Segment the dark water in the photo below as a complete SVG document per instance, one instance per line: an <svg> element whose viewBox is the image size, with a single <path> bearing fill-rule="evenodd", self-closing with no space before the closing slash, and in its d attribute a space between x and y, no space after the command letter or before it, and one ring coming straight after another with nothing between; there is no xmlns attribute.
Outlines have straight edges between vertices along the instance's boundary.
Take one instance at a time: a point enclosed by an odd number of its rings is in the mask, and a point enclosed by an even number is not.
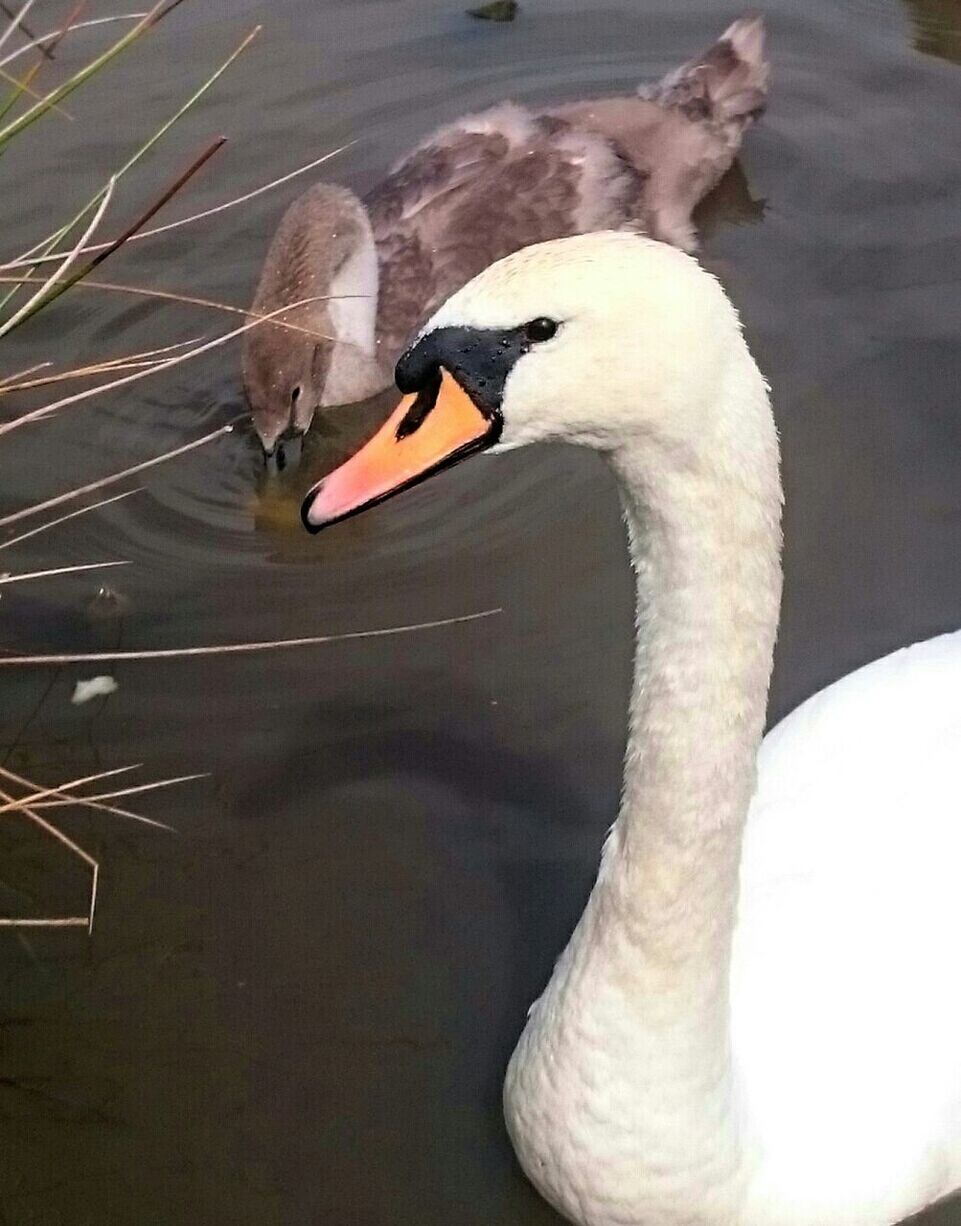
<svg viewBox="0 0 961 1226"><path fill-rule="evenodd" d="M630 658L631 588L614 490L596 458L557 446L475 463L315 540L296 524L297 481L265 491L250 438L234 435L145 477L143 493L6 552L2 566L18 570L119 557L134 563L114 572L4 588L0 609L2 645L39 651L181 646L387 626L502 606L503 614L476 624L270 655L113 666L120 690L107 701L71 707L71 687L90 667L3 673L3 737L9 766L50 781L140 761L151 778L201 771L210 779L145 800L141 808L177 827L173 837L104 815L61 820L104 865L96 930L1 935L0 1221L17 1226L359 1224L546 1223L555 1220L517 1173L499 1119L499 1085L508 1052L584 900L618 792ZM783 0L770 4L773 102L734 175L704 210L705 253L740 303L756 355L773 383L785 454L787 587L771 712L781 715L821 685L890 648L961 624L961 490L959 486L961 347L961 6L954 0ZM132 183L115 216L129 216L164 177L222 130L232 141L170 217L219 201L354 138L335 174L358 188L435 123L500 99L559 100L628 87L709 41L738 10L717 4L529 0L515 25L471 23L458 0L188 1L157 35L71 103L78 123L47 121L45 145L4 157L3 250L34 240L90 192L256 20L266 25L258 43ZM238 354L230 349L3 439L2 510L125 466L208 431L239 411ZM110 279L167 287L244 305L290 188L199 226L139 246L109 264ZM5 349L5 374L53 355L61 365L227 330L233 318L80 289ZM79 867L31 829L4 818L2 910L30 914L82 910L87 885ZM376 410L346 412L314 441L308 467L319 471L368 427ZM86 608L105 578L124 596L122 616L92 619ZM928 1220L961 1223L958 1206Z"/></svg>

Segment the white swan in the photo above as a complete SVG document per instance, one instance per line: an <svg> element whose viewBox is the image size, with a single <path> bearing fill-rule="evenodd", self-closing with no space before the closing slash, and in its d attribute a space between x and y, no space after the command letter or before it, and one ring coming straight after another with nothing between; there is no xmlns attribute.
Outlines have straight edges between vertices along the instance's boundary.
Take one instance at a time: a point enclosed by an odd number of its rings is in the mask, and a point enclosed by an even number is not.
<svg viewBox="0 0 961 1226"><path fill-rule="evenodd" d="M638 587L638 649L621 811L606 842L591 899L526 1026L507 1073L504 1111L517 1154L532 1183L569 1219L589 1226L889 1226L961 1185L961 633L918 644L858 671L808 701L761 742L781 588L778 447L765 384L742 338L737 316L717 282L684 253L640 237L609 233L550 242L512 255L476 277L440 309L396 368L400 389L412 392L373 441L310 493L303 516L313 531L498 438L509 445L563 437L606 454L621 487Z"/></svg>

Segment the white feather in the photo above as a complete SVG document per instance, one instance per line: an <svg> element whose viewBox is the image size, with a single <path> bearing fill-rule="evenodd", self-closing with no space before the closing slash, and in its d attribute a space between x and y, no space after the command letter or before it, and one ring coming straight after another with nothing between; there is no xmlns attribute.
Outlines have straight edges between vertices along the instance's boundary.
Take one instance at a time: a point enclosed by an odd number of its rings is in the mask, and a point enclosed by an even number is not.
<svg viewBox="0 0 961 1226"><path fill-rule="evenodd" d="M447 302L427 327L507 328L544 315L559 322L557 334L519 359L504 385L504 448L554 436L594 446L608 456L621 486L638 586L638 649L622 808L606 843L596 886L512 1057L505 1088L505 1116L523 1168L545 1196L575 1223L598 1226L890 1226L961 1185L961 887L961 633L902 650L847 677L802 705L760 744L780 594L780 491L777 444L766 387L741 337L739 321L717 282L682 253L638 237L608 233L539 245L494 264Z"/></svg>

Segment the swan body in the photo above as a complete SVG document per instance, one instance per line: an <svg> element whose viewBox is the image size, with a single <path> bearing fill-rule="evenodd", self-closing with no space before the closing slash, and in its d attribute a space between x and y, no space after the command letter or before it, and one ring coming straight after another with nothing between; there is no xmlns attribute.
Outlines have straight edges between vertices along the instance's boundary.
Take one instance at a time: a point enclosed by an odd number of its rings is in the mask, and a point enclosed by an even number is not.
<svg viewBox="0 0 961 1226"><path fill-rule="evenodd" d="M362 201L342 186L316 184L289 208L269 248L252 310L279 320L244 334L244 380L256 427L266 452L272 453L279 439L308 428L316 408L362 400L391 385L393 365L416 329L444 299L497 258L544 239L630 224L690 250L696 243L690 212L732 164L746 128L764 107L768 76L762 19L753 16L734 22L714 45L655 84L632 95L571 104L540 113L508 102L440 128L404 157Z"/></svg>
<svg viewBox="0 0 961 1226"><path fill-rule="evenodd" d="M759 755L758 788L747 819L732 973L732 1027L735 1059L743 1068L749 1115L763 1144L765 1178L754 1187L759 1221L773 1220L776 1209L785 1226L816 1221L868 1226L900 1220L961 1183L961 977L954 973L961 919L957 873L961 852L961 634L952 633L898 651L852 673L804 703L766 736ZM804 1171L821 1171L820 1181L804 1180ZM800 1184L786 1207L784 1192Z"/></svg>
<svg viewBox="0 0 961 1226"><path fill-rule="evenodd" d="M779 456L768 392L721 286L686 253L639 236L607 232L551 242L516 253L481 273L440 308L396 367L399 386L411 394L375 439L307 496L304 521L314 531L484 446L563 437L604 454L620 486L637 584L637 649L621 807L604 846L595 887L509 1062L503 1098L507 1126L523 1169L548 1201L580 1226L890 1226L961 1186L961 889L961 633L904 649L859 670L804 703L761 742L781 592Z"/></svg>

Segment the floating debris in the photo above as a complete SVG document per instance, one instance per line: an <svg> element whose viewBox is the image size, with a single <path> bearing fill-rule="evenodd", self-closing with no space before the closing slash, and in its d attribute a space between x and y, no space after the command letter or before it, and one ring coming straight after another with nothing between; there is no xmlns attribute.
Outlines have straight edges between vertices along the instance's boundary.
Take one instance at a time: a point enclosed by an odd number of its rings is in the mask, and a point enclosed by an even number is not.
<svg viewBox="0 0 961 1226"><path fill-rule="evenodd" d="M118 690L118 685L114 678L108 675L99 675L89 679L79 680L76 684L71 700L73 704L78 705L98 697L110 695Z"/></svg>
<svg viewBox="0 0 961 1226"><path fill-rule="evenodd" d="M480 19L498 22L509 22L514 20L519 10L519 5L516 0L493 0L489 3L467 10L468 15Z"/></svg>
<svg viewBox="0 0 961 1226"><path fill-rule="evenodd" d="M100 587L97 593L86 605L86 615L93 620L108 620L122 616L131 608L129 599L113 587L105 585Z"/></svg>

